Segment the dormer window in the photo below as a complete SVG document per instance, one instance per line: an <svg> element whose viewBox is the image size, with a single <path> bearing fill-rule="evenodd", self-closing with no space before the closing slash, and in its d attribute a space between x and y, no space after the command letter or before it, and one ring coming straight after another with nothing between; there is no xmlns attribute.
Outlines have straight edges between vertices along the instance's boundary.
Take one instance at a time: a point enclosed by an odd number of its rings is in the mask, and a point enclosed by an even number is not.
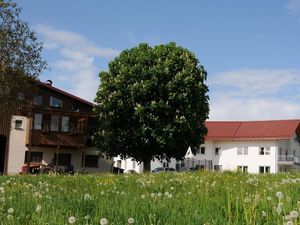
<svg viewBox="0 0 300 225"><path fill-rule="evenodd" d="M33 104L36 105L42 105L43 103L43 96L41 95L35 95L33 99Z"/></svg>
<svg viewBox="0 0 300 225"><path fill-rule="evenodd" d="M62 107L63 105L62 99L61 101L60 99L50 96L50 106L57 107Z"/></svg>

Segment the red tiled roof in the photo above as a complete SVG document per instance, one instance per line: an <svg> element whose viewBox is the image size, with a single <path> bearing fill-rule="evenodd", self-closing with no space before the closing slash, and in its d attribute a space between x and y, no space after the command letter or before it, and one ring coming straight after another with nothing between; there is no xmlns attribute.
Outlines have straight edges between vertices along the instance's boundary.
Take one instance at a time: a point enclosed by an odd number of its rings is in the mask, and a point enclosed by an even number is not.
<svg viewBox="0 0 300 225"><path fill-rule="evenodd" d="M206 121L206 126L208 130L208 133L205 138L207 140L255 140L278 139L290 139L300 124L300 120L274 120L272 121L219 121Z"/></svg>

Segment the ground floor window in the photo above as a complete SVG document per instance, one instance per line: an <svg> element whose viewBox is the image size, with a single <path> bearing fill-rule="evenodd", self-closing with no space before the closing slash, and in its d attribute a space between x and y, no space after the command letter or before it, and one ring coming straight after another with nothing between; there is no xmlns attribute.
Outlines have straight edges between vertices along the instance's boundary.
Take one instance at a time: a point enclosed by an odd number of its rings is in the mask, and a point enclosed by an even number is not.
<svg viewBox="0 0 300 225"><path fill-rule="evenodd" d="M98 167L98 156L96 155L86 155L85 158L85 167L99 168ZM83 164L83 156L82 158L82 166ZM119 169L121 166L121 162L118 164L120 164ZM122 160L117 160L120 161Z"/></svg>
<svg viewBox="0 0 300 225"><path fill-rule="evenodd" d="M24 163L33 162L41 162L43 158L43 152L39 152L31 151L30 154L30 161L29 158L29 151L26 151L25 154L25 158Z"/></svg>
<svg viewBox="0 0 300 225"><path fill-rule="evenodd" d="M167 162L163 162L163 167L165 168L169 167L169 163Z"/></svg>
<svg viewBox="0 0 300 225"><path fill-rule="evenodd" d="M65 153L60 153L58 156L58 165L63 166L71 165L71 154ZM57 156L55 152L54 157L54 165L56 162L56 158Z"/></svg>
<svg viewBox="0 0 300 225"><path fill-rule="evenodd" d="M259 166L259 173L270 173L270 166Z"/></svg>
<svg viewBox="0 0 300 225"><path fill-rule="evenodd" d="M221 171L222 170L222 166L220 165L214 165L214 170L217 171Z"/></svg>
<svg viewBox="0 0 300 225"><path fill-rule="evenodd" d="M244 166L241 165L237 166L238 173L239 172L247 173L248 171L248 166Z"/></svg>

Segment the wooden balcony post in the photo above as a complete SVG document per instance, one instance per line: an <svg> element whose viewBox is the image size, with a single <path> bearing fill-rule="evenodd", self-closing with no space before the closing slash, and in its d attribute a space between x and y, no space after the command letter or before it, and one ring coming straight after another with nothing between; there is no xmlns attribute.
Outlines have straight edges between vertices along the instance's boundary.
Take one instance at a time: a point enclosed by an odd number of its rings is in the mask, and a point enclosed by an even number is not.
<svg viewBox="0 0 300 225"><path fill-rule="evenodd" d="M58 134L57 137L58 138L57 141L56 155L55 170L57 173L58 171L58 162L60 150L60 134Z"/></svg>

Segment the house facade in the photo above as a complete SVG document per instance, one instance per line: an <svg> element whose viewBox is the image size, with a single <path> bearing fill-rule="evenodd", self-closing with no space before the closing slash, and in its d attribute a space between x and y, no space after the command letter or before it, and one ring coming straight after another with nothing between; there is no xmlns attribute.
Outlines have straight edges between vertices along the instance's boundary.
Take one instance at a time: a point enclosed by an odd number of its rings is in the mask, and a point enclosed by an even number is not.
<svg viewBox="0 0 300 225"><path fill-rule="evenodd" d="M18 108L11 118L10 123L10 131L7 142L7 150L5 156L2 160L4 161L5 174L18 174L21 170L22 166L26 165L30 166L31 163L39 163L43 161L53 165L55 169L63 171L68 167L75 171L96 172L112 172L112 160L99 157L99 152L93 147L92 140L92 136L93 132L96 127L96 118L93 112L93 104L52 86L52 82L45 83L37 82L37 90L33 96L28 96L26 100L27 104L23 104L23 106Z"/></svg>
<svg viewBox="0 0 300 225"><path fill-rule="evenodd" d="M205 138L205 143L198 147L196 156L192 153L190 148L188 149L184 160L178 163L173 158L169 164L156 160L152 162L151 169L158 167L172 167L177 170L204 169L220 171L237 171L253 173L272 173L285 172L295 170L300 170L300 146L299 142L300 130L300 120L277 120L275 121L207 121L206 125L208 132ZM130 162L126 164L119 162L118 166L115 161L114 167L120 166L126 170L132 170ZM139 168L138 173L143 170Z"/></svg>

